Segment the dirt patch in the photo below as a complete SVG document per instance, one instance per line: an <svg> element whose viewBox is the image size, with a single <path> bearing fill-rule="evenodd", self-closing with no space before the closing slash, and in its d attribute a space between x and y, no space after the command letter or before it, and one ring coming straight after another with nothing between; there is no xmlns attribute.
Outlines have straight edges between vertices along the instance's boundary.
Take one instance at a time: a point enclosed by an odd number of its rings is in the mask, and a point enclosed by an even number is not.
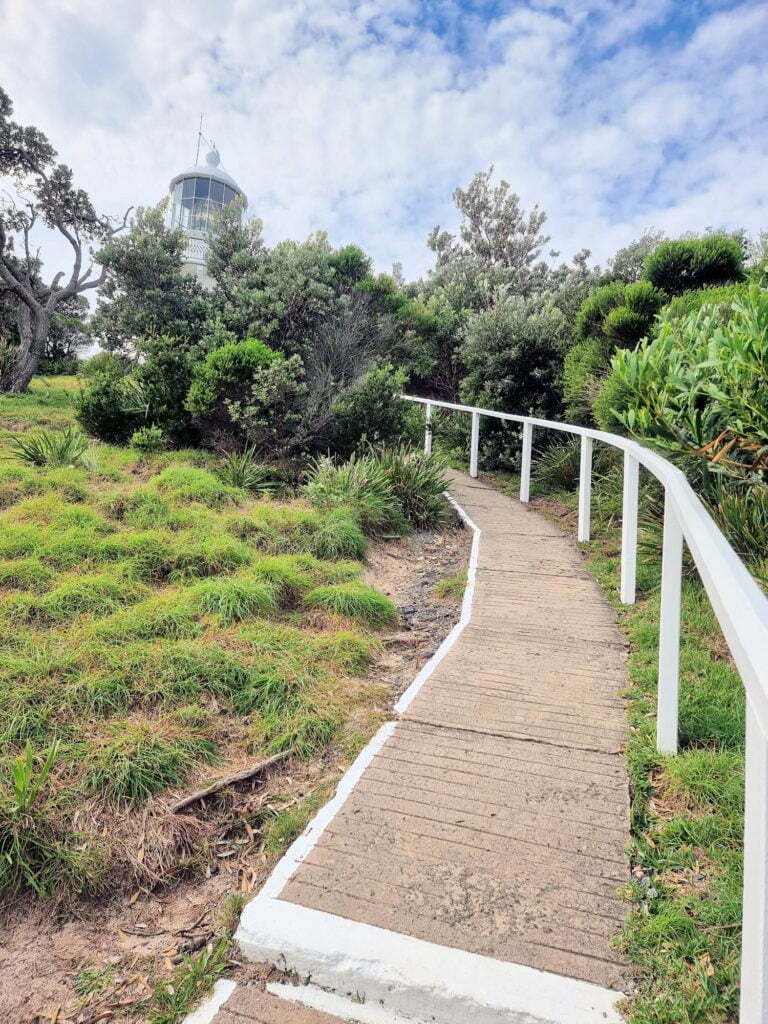
<svg viewBox="0 0 768 1024"><path fill-rule="evenodd" d="M221 924L222 904L235 892L249 899L265 881L275 860L265 853L262 826L324 784L332 791L353 753L333 750L318 761L282 764L269 774L231 788L175 816L206 835L205 848L177 866L171 878L153 886L150 877L129 896L114 895L64 908L23 898L0 908L0 1015L16 1024L81 1024L142 1019L140 1008L158 981L169 976L181 955L202 948ZM393 599L402 617L397 630L382 638L382 648L368 676L388 691L384 716L458 619L459 601L442 599L434 592L437 583L466 569L471 537L460 525L372 545L364 578ZM126 860L141 864L149 855L145 833L147 820L167 812L168 798L147 804L145 816L133 815L120 830ZM258 966L232 964L235 977L260 978ZM222 763L216 777L247 766ZM90 978L97 978L96 990L87 995ZM192 779L187 787L191 793L199 780ZM73 985L79 977L80 994ZM376 722L367 724L369 734Z"/></svg>
<svg viewBox="0 0 768 1024"><path fill-rule="evenodd" d="M465 571L472 537L464 528L457 526L442 532L425 532L403 539L375 545L369 556L365 579L390 597L398 607L401 623L397 631L382 638L386 650L377 658L375 669L383 685L387 686L396 700L402 694L422 666L435 651L457 620L459 611L459 602L439 597L434 590L440 581Z"/></svg>

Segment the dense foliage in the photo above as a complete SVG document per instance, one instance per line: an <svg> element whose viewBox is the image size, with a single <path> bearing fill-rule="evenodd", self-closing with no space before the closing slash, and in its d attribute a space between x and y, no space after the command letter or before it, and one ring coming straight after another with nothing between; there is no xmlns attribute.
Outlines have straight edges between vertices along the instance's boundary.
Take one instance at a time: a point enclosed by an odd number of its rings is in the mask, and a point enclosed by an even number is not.
<svg viewBox="0 0 768 1024"><path fill-rule="evenodd" d="M615 390L614 415L628 430L673 453L704 464L705 468L753 482L768 481L768 295L755 285L728 307L712 303L682 316L663 315L655 336L632 351L618 351L612 359L611 387Z"/></svg>

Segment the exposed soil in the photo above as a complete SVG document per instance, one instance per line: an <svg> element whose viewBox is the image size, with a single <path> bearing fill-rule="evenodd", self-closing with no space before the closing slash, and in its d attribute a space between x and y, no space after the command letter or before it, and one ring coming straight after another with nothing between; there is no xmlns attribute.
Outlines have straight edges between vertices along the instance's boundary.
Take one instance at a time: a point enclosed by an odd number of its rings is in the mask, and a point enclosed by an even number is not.
<svg viewBox="0 0 768 1024"><path fill-rule="evenodd" d="M247 822L294 805L320 785L334 786L347 764L339 751L314 762L282 764L266 778L258 778L174 816L208 838L207 854L195 858L188 871L152 890L149 882L130 896L81 902L67 909L25 899L1 908L4 919L0 932L0 1016L14 1024L93 1024L123 1019L142 1020L140 1007L158 981L172 971L182 952L201 949L217 927L217 910L228 895L237 891L249 897L261 887L272 866L259 835ZM431 655L458 618L459 601L437 597L435 587L439 581L465 571L471 536L457 524L439 532L427 531L407 538L380 542L372 547L364 578L390 596L400 610L401 622L396 632L382 638L382 650L368 676L387 689L389 709ZM82 970L107 969L109 982L102 992L83 998L75 992L72 981ZM126 857L143 859L144 835L126 838ZM259 966L232 964L237 975L258 978ZM164 813L161 802L147 806L149 816ZM245 766L222 765L221 775ZM369 733L377 723L365 725Z"/></svg>

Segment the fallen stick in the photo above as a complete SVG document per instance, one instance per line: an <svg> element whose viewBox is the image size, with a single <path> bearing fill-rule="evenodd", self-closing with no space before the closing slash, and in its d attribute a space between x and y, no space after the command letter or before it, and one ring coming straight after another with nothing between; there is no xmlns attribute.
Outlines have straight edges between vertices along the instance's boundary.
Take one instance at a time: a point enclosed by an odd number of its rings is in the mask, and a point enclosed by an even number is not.
<svg viewBox="0 0 768 1024"><path fill-rule="evenodd" d="M286 751L272 756L258 763L253 767L220 779L204 789L195 792L181 799L172 805L170 809L172 813L176 813L190 805L229 786L239 782L248 780L261 772L286 759L291 755L293 751Z"/></svg>

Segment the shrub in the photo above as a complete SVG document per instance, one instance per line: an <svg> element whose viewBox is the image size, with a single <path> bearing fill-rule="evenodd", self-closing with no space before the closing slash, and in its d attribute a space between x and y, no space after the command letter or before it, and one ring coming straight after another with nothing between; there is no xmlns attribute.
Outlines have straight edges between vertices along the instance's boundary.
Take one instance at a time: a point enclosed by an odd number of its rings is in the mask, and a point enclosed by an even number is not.
<svg viewBox="0 0 768 1024"><path fill-rule="evenodd" d="M102 374L110 376L122 376L127 373L129 367L127 361L110 352L100 352L87 360L79 360L76 373L81 377L87 378Z"/></svg>
<svg viewBox="0 0 768 1024"><path fill-rule="evenodd" d="M371 587L358 582L348 582L314 588L305 595L305 604L312 608L322 608L339 615L360 620L374 627L381 627L395 624L398 620L397 610L392 602Z"/></svg>
<svg viewBox="0 0 768 1024"><path fill-rule="evenodd" d="M600 378L609 365L609 344L605 339L589 338L574 345L565 356L563 368L562 385L566 419L579 423L588 422L591 416L592 402L600 387Z"/></svg>
<svg viewBox="0 0 768 1024"><path fill-rule="evenodd" d="M604 335L603 326L606 318L611 311L623 305L626 288L626 283L617 281L603 286L594 291L584 302L579 310L576 320L576 334L578 339L582 341Z"/></svg>
<svg viewBox="0 0 768 1024"><path fill-rule="evenodd" d="M337 400L332 409L332 448L338 454L346 457L367 443L378 445L400 440L406 428L408 406L399 396L405 385L405 373L388 365L369 371Z"/></svg>
<svg viewBox="0 0 768 1024"><path fill-rule="evenodd" d="M80 361L76 356L62 356L54 358L44 358L39 361L36 372L39 376L50 376L73 375L77 374Z"/></svg>
<svg viewBox="0 0 768 1024"><path fill-rule="evenodd" d="M75 397L74 402L77 421L86 432L107 443L125 444L133 433L143 425L146 417L146 398L134 378L121 373L100 371L87 378L87 383Z"/></svg>
<svg viewBox="0 0 768 1024"><path fill-rule="evenodd" d="M723 317L729 317L735 300L743 298L747 295L749 288L747 284L731 284L713 288L705 288L688 291L672 299L663 309L665 320L678 319L698 311L705 305L718 307L718 314Z"/></svg>
<svg viewBox="0 0 768 1024"><path fill-rule="evenodd" d="M627 410L619 415L623 424L633 433L693 462L707 465L713 472L727 472L745 479L764 478L768 469L768 295L753 285L745 298L734 302L726 314L717 306L703 306L699 311L678 319L663 318L657 336L633 352L619 350L613 358L613 374L629 395Z"/></svg>
<svg viewBox="0 0 768 1024"><path fill-rule="evenodd" d="M662 242L646 260L645 276L651 283L672 295L679 295L688 290L714 287L744 280L745 274L740 241L732 236L721 234L712 234L699 239L683 239Z"/></svg>
<svg viewBox="0 0 768 1024"><path fill-rule="evenodd" d="M88 445L87 438L78 430L68 427L60 431L44 431L23 435L16 435L10 440L9 444L13 457L18 460L39 467L55 467L83 465L87 461L86 456Z"/></svg>
<svg viewBox="0 0 768 1024"><path fill-rule="evenodd" d="M401 447L382 450L378 457L380 465L390 482L393 491L408 522L420 529L438 524L445 515L445 502L443 493L449 485L443 462L439 458Z"/></svg>
<svg viewBox="0 0 768 1024"><path fill-rule="evenodd" d="M260 341L249 339L243 342L225 345L208 354L204 361L195 367L186 402L188 410L197 416L206 417L218 410L223 410L228 402L242 402L249 397L251 383L257 371L267 367L282 356Z"/></svg>
<svg viewBox="0 0 768 1024"><path fill-rule="evenodd" d="M155 454L164 450L166 446L166 440L165 435L162 429L155 425L143 427L133 433L130 439L131 446L146 454Z"/></svg>
<svg viewBox="0 0 768 1024"><path fill-rule="evenodd" d="M610 432L622 434L626 432L622 417L631 404L631 395L625 384L616 373L612 372L601 382L592 402L593 417L600 429Z"/></svg>
<svg viewBox="0 0 768 1024"><path fill-rule="evenodd" d="M311 503L321 509L326 510L342 507L351 512L365 532L402 531L406 525L401 506L394 493L392 483L378 460L372 455L361 456L354 454L344 463L337 466L330 457L322 457L314 461L311 465L304 491Z"/></svg>

